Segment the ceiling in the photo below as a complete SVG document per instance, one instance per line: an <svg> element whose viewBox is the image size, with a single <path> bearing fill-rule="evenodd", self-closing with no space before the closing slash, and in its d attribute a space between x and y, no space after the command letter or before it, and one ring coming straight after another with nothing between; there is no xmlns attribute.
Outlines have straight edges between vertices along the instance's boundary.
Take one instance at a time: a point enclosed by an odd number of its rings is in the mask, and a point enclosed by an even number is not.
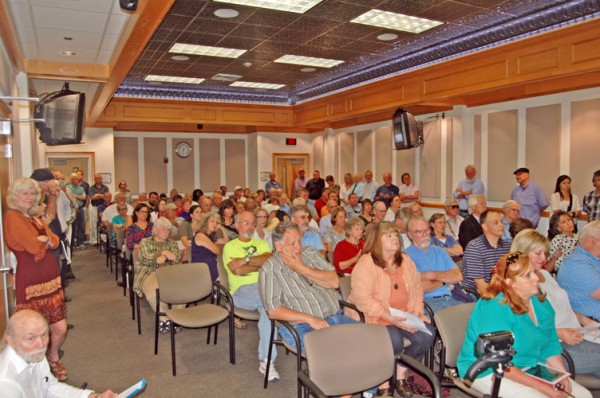
<svg viewBox="0 0 600 398"><path fill-rule="evenodd" d="M181 99L274 104L294 104L469 53L600 16L600 0L325 0L303 14L226 4L208 0L176 0L113 94L120 97ZM121 10L117 0L8 0L10 13L24 58L46 61L101 65L108 64L118 56L119 43L125 41L124 28L133 14ZM441 21L442 25L419 34L406 33L348 22L371 8ZM188 61L174 61L169 50L175 42L243 49L247 51L237 59L190 55ZM317 68L312 72L301 72L302 66L274 63L284 53L342 60L342 64L332 68ZM238 88L230 87L228 82L211 79L218 74L235 74L245 81L284 84L283 88L275 90ZM143 80L149 74L199 78L207 79L198 84L158 83ZM66 72L64 80L32 79L32 87L38 94L58 90L69 77ZM77 82L71 84L71 90L87 92L91 99L103 82ZM215 16L214 11L225 8L235 10L240 14L236 18L225 19ZM395 40L383 41L376 37L383 33L394 33L399 36ZM61 55L61 51L74 51L74 56ZM150 2L159 0L138 0Z"/></svg>

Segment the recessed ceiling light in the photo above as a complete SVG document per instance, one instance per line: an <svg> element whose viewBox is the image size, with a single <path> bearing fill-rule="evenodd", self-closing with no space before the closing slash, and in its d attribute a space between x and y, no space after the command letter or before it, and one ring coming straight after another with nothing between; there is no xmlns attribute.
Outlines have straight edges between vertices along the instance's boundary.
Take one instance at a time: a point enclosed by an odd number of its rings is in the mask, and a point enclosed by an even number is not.
<svg viewBox="0 0 600 398"><path fill-rule="evenodd" d="M144 80L154 82L162 82L177 83L194 84L198 84L204 81L206 79L201 78L179 77L175 76L153 75L147 75Z"/></svg>
<svg viewBox="0 0 600 398"><path fill-rule="evenodd" d="M346 61L329 59L302 56L290 55L285 55L273 61L277 63L282 63L300 65L305 65L319 67L330 68L338 65Z"/></svg>
<svg viewBox="0 0 600 398"><path fill-rule="evenodd" d="M373 9L350 21L350 22L396 30L404 31L412 33L420 33L424 31L443 24L443 22L415 17L397 13L395 13Z"/></svg>
<svg viewBox="0 0 600 398"><path fill-rule="evenodd" d="M189 56L183 55L175 55L171 56L171 59L175 61L187 61L191 58Z"/></svg>
<svg viewBox="0 0 600 398"><path fill-rule="evenodd" d="M254 65L253 64L253 63L248 61L246 62L245 63L244 61L243 66L248 68Z"/></svg>
<svg viewBox="0 0 600 398"><path fill-rule="evenodd" d="M226 18L224 19L234 18L238 16L239 16L239 12L237 10L231 9L218 9L214 11L214 15L220 18Z"/></svg>
<svg viewBox="0 0 600 398"><path fill-rule="evenodd" d="M306 67L299 70L302 72L307 72L305 73L312 72L316 71L316 68L312 67Z"/></svg>
<svg viewBox="0 0 600 398"><path fill-rule="evenodd" d="M213 0L216 2L256 7L296 13L304 13L322 1L323 0Z"/></svg>
<svg viewBox="0 0 600 398"><path fill-rule="evenodd" d="M385 33L377 36L377 39L383 41L390 41L394 40L398 38L398 35L393 33Z"/></svg>
<svg viewBox="0 0 600 398"><path fill-rule="evenodd" d="M231 84L229 86L236 87L254 88L261 89L277 89L281 88L285 86L284 84L262 83L256 82L250 82L238 81Z"/></svg>
<svg viewBox="0 0 600 398"><path fill-rule="evenodd" d="M60 55L67 56L76 56L77 54L76 52L70 51L62 51L61 50Z"/></svg>
<svg viewBox="0 0 600 398"><path fill-rule="evenodd" d="M226 48L196 45L179 43L175 43L169 50L170 53L191 54L191 55L208 56L231 58L237 58L246 52L248 50Z"/></svg>

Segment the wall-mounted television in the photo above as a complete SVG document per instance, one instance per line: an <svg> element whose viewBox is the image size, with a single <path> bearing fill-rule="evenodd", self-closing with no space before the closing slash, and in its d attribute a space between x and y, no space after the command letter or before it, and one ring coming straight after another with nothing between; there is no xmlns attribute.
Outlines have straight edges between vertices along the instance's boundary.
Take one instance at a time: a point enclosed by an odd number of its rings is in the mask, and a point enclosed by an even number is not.
<svg viewBox="0 0 600 398"><path fill-rule="evenodd" d="M423 134L423 126L422 122L416 120L414 116L403 109L399 107L394 114L392 119L393 135L394 145L396 150L401 150L414 148L424 143Z"/></svg>
<svg viewBox="0 0 600 398"><path fill-rule="evenodd" d="M65 83L62 90L48 95L42 99L34 106L34 118L44 120L35 122L36 127L40 133L40 140L48 145L60 145L79 144L82 140L85 112L85 94L71 91L69 90L68 83Z"/></svg>

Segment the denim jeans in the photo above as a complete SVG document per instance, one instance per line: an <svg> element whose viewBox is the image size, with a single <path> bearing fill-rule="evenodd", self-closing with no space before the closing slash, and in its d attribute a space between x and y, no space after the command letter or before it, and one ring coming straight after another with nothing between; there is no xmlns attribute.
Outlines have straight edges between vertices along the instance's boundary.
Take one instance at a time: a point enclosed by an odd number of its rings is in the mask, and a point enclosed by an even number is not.
<svg viewBox="0 0 600 398"><path fill-rule="evenodd" d="M445 308L465 303L449 295L449 296L437 297L425 297L424 300L431 308L433 310L434 314Z"/></svg>
<svg viewBox="0 0 600 398"><path fill-rule="evenodd" d="M344 315L342 309L335 314L325 318L325 321L331 326L346 324L350 324L357 323L357 321ZM297 333L298 333L301 345L301 352L304 352L303 340L305 335L310 332L314 330L309 324L305 323L300 323L293 326ZM294 339L292 335L287 328L283 327L279 329L279 333L284 341L292 347L296 348L296 344Z"/></svg>
<svg viewBox="0 0 600 398"><path fill-rule="evenodd" d="M561 344L564 349L571 355L575 365L576 374L590 374L600 378L600 344L588 341L589 340L583 340L580 344L570 345L563 342Z"/></svg>
<svg viewBox="0 0 600 398"><path fill-rule="evenodd" d="M431 335L424 332L418 331L415 334L392 325L386 326L391 339L395 354L399 354L402 353L413 358L418 361L423 360L424 355L433 344L436 334L435 328L430 323L425 323L426 327L431 333ZM404 338L407 338L412 344L404 350Z"/></svg>
<svg viewBox="0 0 600 398"><path fill-rule="evenodd" d="M265 310L259 295L258 288L258 284L250 284L248 285L244 285L237 289L233 296L235 306L247 310L258 310L260 317L258 323L259 337L258 352L259 360L267 359L271 329L271 322ZM274 361L277 355L276 347L274 345L272 352L272 361Z"/></svg>

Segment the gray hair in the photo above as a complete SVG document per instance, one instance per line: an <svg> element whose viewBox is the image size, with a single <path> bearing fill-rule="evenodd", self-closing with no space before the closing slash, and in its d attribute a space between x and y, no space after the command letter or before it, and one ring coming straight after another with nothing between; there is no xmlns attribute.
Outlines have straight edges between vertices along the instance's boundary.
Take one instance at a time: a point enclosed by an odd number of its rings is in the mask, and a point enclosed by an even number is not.
<svg viewBox="0 0 600 398"><path fill-rule="evenodd" d="M408 231L413 232L410 227L411 223L418 221L422 221L423 222L428 226L429 226L429 224L427 220L423 217L417 216L412 216L408 221L407 227Z"/></svg>
<svg viewBox="0 0 600 398"><path fill-rule="evenodd" d="M485 196L481 195L473 195L469 197L468 202L468 208L471 209L475 206L477 205L479 199L484 199L485 201Z"/></svg>
<svg viewBox="0 0 600 398"><path fill-rule="evenodd" d="M306 205L296 205L298 206L293 206L291 210L290 211L291 216L295 216L297 212L305 212L309 214L311 213Z"/></svg>
<svg viewBox="0 0 600 398"><path fill-rule="evenodd" d="M452 205L452 203L458 203L458 200L455 198L450 198L446 199L445 203L445 207L448 207Z"/></svg>
<svg viewBox="0 0 600 398"><path fill-rule="evenodd" d="M355 226L360 224L363 228L363 231L365 226L363 220L359 217L354 217L356 218L349 219L346 224L344 232L346 237L349 237L351 231Z"/></svg>
<svg viewBox="0 0 600 398"><path fill-rule="evenodd" d="M164 217L160 217L154 222L152 230L152 236L156 235L158 231L158 229L162 228L167 229L170 233L171 231L171 227L172 225L170 221Z"/></svg>
<svg viewBox="0 0 600 398"><path fill-rule="evenodd" d="M600 220L597 220L590 222L584 226L578 236L579 243L580 245L589 237L591 237L600 238Z"/></svg>
<svg viewBox="0 0 600 398"><path fill-rule="evenodd" d="M516 205L520 207L520 205L517 201L510 199L504 203L504 204L502 208L505 209L510 207L514 205Z"/></svg>
<svg viewBox="0 0 600 398"><path fill-rule="evenodd" d="M300 234L300 230L298 226L290 221L283 221L278 224L272 232L272 242L274 246L278 242L282 241L286 232L290 230L294 230Z"/></svg>
<svg viewBox="0 0 600 398"><path fill-rule="evenodd" d="M28 214L32 216L36 216L39 211L40 207L37 205L40 203L42 195L41 189L37 181L33 179L24 177L21 177L16 179L9 185L6 198L7 206L11 209L21 211L23 210L18 207L17 202L18 192L27 190L32 188L35 192L35 199L34 204L32 208L28 210Z"/></svg>
<svg viewBox="0 0 600 398"><path fill-rule="evenodd" d="M221 223L220 215L215 212L208 212L203 214L200 220L199 225L198 231L203 233L208 236L209 235L209 231L207 229L208 221L211 219L215 219L215 220L219 226Z"/></svg>

